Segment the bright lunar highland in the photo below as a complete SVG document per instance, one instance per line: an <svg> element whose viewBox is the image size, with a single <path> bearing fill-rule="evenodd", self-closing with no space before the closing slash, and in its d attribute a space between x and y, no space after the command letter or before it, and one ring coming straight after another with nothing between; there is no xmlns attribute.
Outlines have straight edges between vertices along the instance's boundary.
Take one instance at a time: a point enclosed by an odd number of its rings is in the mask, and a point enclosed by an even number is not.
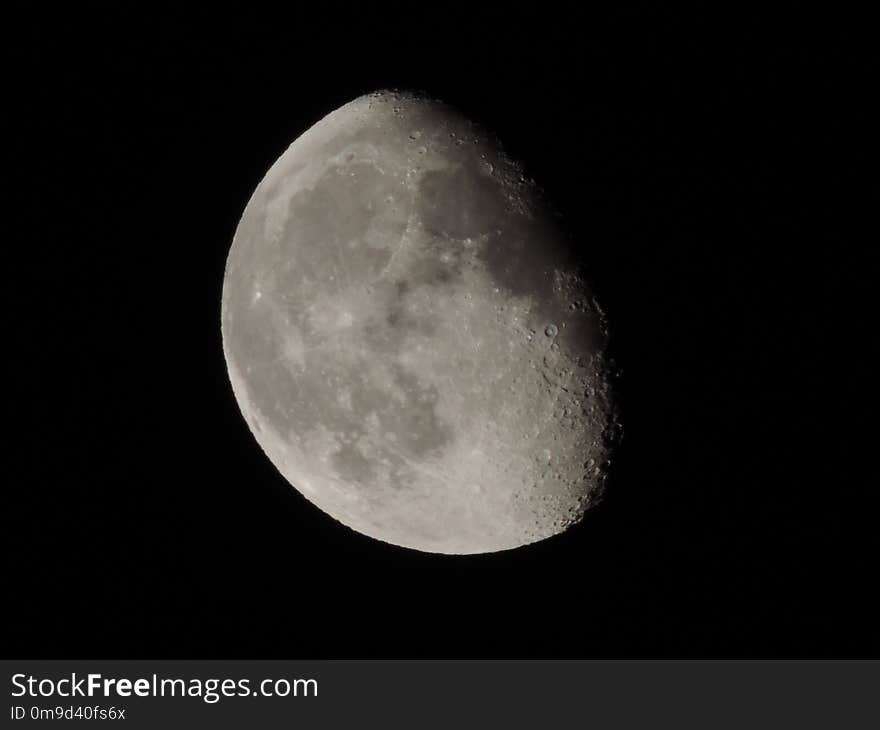
<svg viewBox="0 0 880 730"><path fill-rule="evenodd" d="M614 417L605 355L607 335L604 318L570 248L535 186L490 135L442 103L413 94L382 92L355 99L307 129L277 160L254 191L236 231L225 270L221 319L224 353L234 394L254 437L281 474L313 504L348 527L382 541L423 551L454 554L483 553L515 548L559 533L579 520L600 494L609 456L607 439ZM589 242L578 245L579 257L589 256Z"/></svg>

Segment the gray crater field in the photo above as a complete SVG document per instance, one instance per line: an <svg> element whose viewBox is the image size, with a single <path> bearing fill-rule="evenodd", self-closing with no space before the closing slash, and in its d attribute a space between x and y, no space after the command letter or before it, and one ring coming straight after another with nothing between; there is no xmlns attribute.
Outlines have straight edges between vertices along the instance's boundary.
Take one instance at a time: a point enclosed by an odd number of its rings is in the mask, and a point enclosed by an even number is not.
<svg viewBox="0 0 880 730"><path fill-rule="evenodd" d="M239 223L226 265L221 318L224 352L234 394L254 437L281 474L313 504L348 527L383 541L423 551L458 554L500 551L544 539L576 523L600 493L608 459L607 434L614 418L605 360L605 320L535 187L493 138L440 102L405 93L382 92L355 99L312 126L283 153L256 188Z"/></svg>

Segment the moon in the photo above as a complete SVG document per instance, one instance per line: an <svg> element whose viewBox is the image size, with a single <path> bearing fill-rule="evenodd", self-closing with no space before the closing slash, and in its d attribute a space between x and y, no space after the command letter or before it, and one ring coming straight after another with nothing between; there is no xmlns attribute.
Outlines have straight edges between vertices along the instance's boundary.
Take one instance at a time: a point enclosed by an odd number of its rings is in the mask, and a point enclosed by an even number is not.
<svg viewBox="0 0 880 730"><path fill-rule="evenodd" d="M295 140L265 175L245 208L228 255L222 291L221 332L228 374L237 403L256 441L281 474L314 505L348 527L376 539L415 550L449 554L487 553L515 548L550 537L578 522L601 493L610 454L608 434L615 420L608 370L606 321L567 240L534 183L491 135L441 102L416 94L384 91L360 97L327 115Z"/></svg>

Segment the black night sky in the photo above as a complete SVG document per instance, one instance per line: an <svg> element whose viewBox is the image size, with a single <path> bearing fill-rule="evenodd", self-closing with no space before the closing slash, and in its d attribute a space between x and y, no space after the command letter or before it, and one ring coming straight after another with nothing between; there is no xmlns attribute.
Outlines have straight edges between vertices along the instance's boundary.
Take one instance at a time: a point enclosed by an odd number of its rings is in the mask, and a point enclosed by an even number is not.
<svg viewBox="0 0 880 730"><path fill-rule="evenodd" d="M78 3L64 12L24 4L4 13L4 114L14 125L4 144L7 348L7 483L4 647L9 655L34 658L687 657L863 657L878 652L871 584L876 582L876 423L867 393L876 371L877 175L877 42L858 37L866 21L840 16L809 18L802 6L776 16L604 8L531 2L500 7L312 3L322 10L206 6L200 10L158 3ZM451 558L408 551L371 540L338 525L290 488L254 443L229 388L220 342L219 305L225 257L243 207L264 172L293 139L325 114L362 93L389 87L426 90L494 131L562 211L608 316L625 437L612 465L605 501L573 531L533 546L497 555Z"/></svg>

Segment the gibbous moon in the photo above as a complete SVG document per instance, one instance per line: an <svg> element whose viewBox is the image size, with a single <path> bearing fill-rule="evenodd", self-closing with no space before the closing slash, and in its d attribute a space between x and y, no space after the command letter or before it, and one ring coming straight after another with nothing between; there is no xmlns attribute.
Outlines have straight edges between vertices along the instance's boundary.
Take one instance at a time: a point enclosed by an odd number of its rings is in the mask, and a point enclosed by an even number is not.
<svg viewBox="0 0 880 730"><path fill-rule="evenodd" d="M235 397L254 437L281 474L313 504L348 527L379 540L423 551L454 554L484 553L514 548L558 534L580 519L600 493L608 457L607 435L614 416L605 360L606 329L603 316L536 187L493 138L443 103L410 94L380 91L345 104L308 129L278 159L254 191L238 226L225 268L221 318L224 353Z"/></svg>

